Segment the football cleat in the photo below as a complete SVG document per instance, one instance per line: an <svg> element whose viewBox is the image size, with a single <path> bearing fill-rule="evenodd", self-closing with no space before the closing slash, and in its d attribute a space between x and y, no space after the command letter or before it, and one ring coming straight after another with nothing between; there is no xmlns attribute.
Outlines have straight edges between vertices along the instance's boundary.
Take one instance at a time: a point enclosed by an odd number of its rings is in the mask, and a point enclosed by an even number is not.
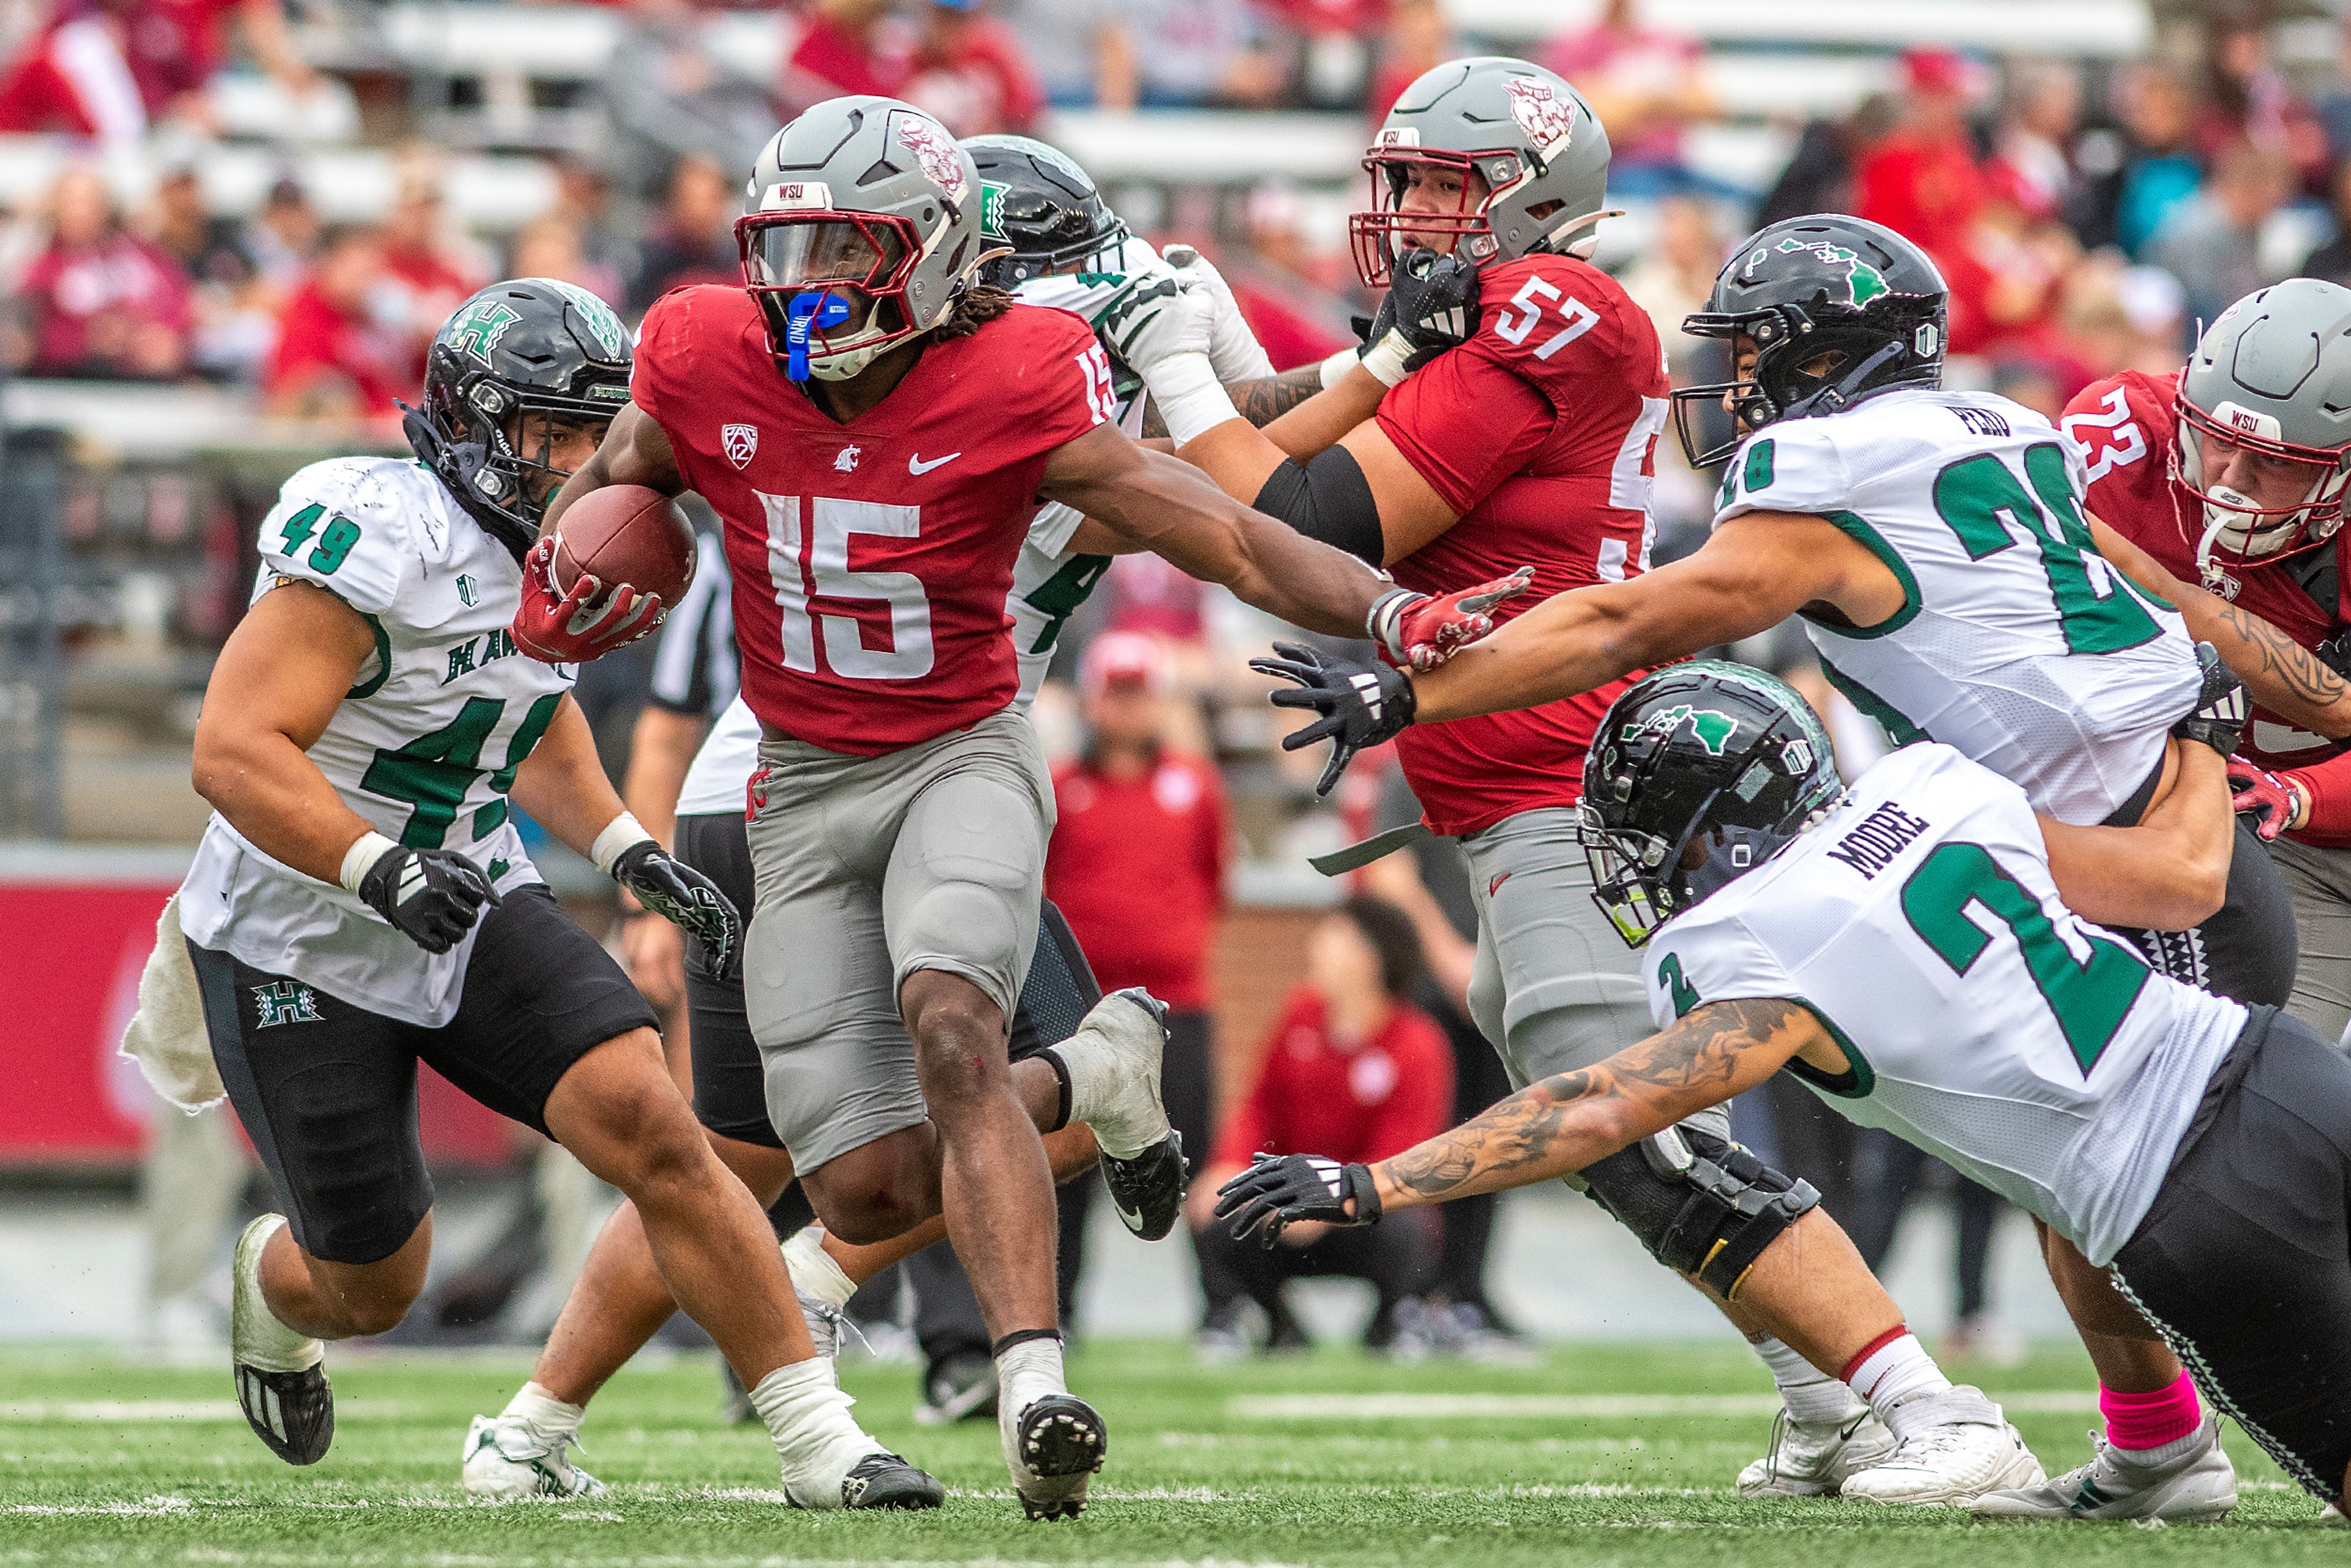
<svg viewBox="0 0 2351 1568"><path fill-rule="evenodd" d="M1970 1511L1979 1518L2012 1519L2156 1520L2188 1522L2219 1521L2237 1504L2238 1493L2233 1466L2219 1442L2218 1418L2207 1414L2200 1437L2204 1440L2192 1452L2166 1465L2148 1466L2132 1462L2128 1450L2117 1449L2093 1429L2094 1458L2088 1463L2036 1486L1989 1492L1969 1504Z"/></svg>
<svg viewBox="0 0 2351 1568"><path fill-rule="evenodd" d="M841 1507L849 1511L910 1511L936 1509L943 1504L946 1493L943 1484L898 1455L884 1451L867 1455L851 1469L841 1483ZM795 1508L811 1506L798 1500L788 1486L786 1494Z"/></svg>
<svg viewBox="0 0 2351 1568"><path fill-rule="evenodd" d="M1065 1062L1076 1052L1083 1052L1095 1083L1084 1118L1101 1144L1102 1176L1121 1221L1143 1240L1157 1240L1167 1235L1181 1214L1187 1177L1180 1140L1168 1123L1161 1093L1161 1074L1167 1033L1164 1021L1167 1007L1141 988L1128 988L1104 998L1091 1009L1070 1041L1064 1042Z"/></svg>
<svg viewBox="0 0 2351 1568"><path fill-rule="evenodd" d="M1153 1242L1167 1236L1182 1213L1188 1178L1180 1134L1171 1130L1165 1138L1132 1159L1116 1159L1105 1154L1101 1156L1102 1176L1113 1208L1123 1223L1139 1239Z"/></svg>
<svg viewBox="0 0 2351 1568"><path fill-rule="evenodd" d="M1016 1416L999 1415L999 1429L1005 1456L1027 1519L1046 1521L1076 1518L1084 1509L1090 1477L1102 1467L1107 1451L1107 1430L1099 1414L1082 1400L1063 1392L1033 1399Z"/></svg>
<svg viewBox="0 0 2351 1568"><path fill-rule="evenodd" d="M949 1425L967 1420L994 1419L998 1414L998 1385L994 1361L983 1352L953 1354L931 1367L925 1380L923 1400L914 1409L914 1419L921 1425Z"/></svg>
<svg viewBox="0 0 2351 1568"><path fill-rule="evenodd" d="M479 1501L502 1502L530 1499L592 1498L606 1492L605 1484L570 1461L566 1449L580 1445L576 1432L550 1434L522 1419L477 1416L473 1419L461 1455L463 1489L469 1498Z"/></svg>
<svg viewBox="0 0 2351 1568"><path fill-rule="evenodd" d="M233 1256L230 1344L237 1401L255 1434L281 1458L298 1467L315 1463L328 1453L335 1429L332 1388L323 1367L323 1344L317 1339L301 1340L270 1313L260 1291L258 1257L271 1237L287 1222L281 1215L266 1214L256 1218L240 1236Z"/></svg>
<svg viewBox="0 0 2351 1568"><path fill-rule="evenodd" d="M1847 1413L1825 1421L1796 1421L1783 1408L1775 1417L1768 1454L1746 1466L1736 1479L1739 1494L1750 1498L1834 1496L1852 1474L1877 1464L1891 1456L1896 1447L1891 1435L1866 1405L1855 1398Z"/></svg>
<svg viewBox="0 0 2351 1568"><path fill-rule="evenodd" d="M1934 1421L1898 1441L1890 1456L1847 1477L1838 1494L1844 1499L1897 1506L1947 1506L1966 1504L1991 1491L2034 1487L2045 1478L2041 1466L1998 1406L1972 1385L1962 1385L1904 1402Z"/></svg>

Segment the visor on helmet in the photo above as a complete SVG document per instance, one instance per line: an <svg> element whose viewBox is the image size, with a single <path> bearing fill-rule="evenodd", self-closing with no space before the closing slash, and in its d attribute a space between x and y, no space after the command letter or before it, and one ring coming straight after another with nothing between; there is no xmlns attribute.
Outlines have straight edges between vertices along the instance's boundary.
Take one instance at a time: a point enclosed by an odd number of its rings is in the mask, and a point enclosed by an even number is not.
<svg viewBox="0 0 2351 1568"><path fill-rule="evenodd" d="M2180 436L2169 458L2169 478L2197 504L2201 517L2200 537L2192 539L2200 565L2210 569L2215 559L2241 564L2276 559L2312 549L2332 538L2344 523L2346 479L2351 476L2351 446L2339 450L2298 445L2276 434L2274 419L2225 402L2210 413L2192 404L2182 392L2176 401ZM2228 466L2225 455L2209 450L2210 443L2250 451L2287 471L2289 489L2299 492L2291 502L2262 506L2252 497L2220 482L2219 470Z"/></svg>
<svg viewBox="0 0 2351 1568"><path fill-rule="evenodd" d="M904 292L920 257L920 243L912 224L902 218L828 209L754 213L738 219L736 227L746 287L759 303L769 319L771 348L780 357L785 355L786 308L793 296L816 291L829 293L849 307L847 319L810 332L806 361L819 373L853 374L883 350L914 334Z"/></svg>

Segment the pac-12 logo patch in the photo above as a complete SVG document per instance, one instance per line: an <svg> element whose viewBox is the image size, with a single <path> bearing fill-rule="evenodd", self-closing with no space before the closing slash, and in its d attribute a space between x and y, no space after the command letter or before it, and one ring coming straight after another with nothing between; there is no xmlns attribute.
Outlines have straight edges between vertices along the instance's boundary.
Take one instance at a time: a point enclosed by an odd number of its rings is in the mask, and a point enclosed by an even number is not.
<svg viewBox="0 0 2351 1568"><path fill-rule="evenodd" d="M722 428L722 445L725 455L739 470L745 469L758 451L758 433L755 426L743 423L726 423Z"/></svg>

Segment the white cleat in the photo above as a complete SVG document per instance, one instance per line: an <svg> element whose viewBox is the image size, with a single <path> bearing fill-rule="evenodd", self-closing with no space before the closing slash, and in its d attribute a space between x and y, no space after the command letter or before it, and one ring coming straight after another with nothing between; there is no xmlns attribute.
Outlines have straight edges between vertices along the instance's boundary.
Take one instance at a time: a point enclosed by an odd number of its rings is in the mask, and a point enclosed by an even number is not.
<svg viewBox="0 0 2351 1568"><path fill-rule="evenodd" d="M1849 1476L1838 1493L1845 1499L1896 1506L1949 1506L1968 1504L1989 1491L2034 1487L2044 1479L2043 1469L1998 1406L1972 1385L1962 1385L1905 1402L1905 1408L1929 1421L1898 1442L1889 1458Z"/></svg>
<svg viewBox="0 0 2351 1568"><path fill-rule="evenodd" d="M1968 1505L1976 1517L2001 1519L2156 1520L2186 1522L2218 1521L2237 1505L2238 1492L2234 1469L2220 1441L2217 1417L2206 1415L2201 1445L2190 1454L2162 1466L2139 1466L2093 1430L2094 1458L2089 1463L2036 1486L1990 1492Z"/></svg>
<svg viewBox="0 0 2351 1568"><path fill-rule="evenodd" d="M461 1455L463 1490L470 1499L492 1503L535 1499L569 1499L597 1497L607 1490L605 1484L573 1463L565 1450L579 1444L576 1433L548 1434L530 1423L516 1418L476 1416L472 1421Z"/></svg>
<svg viewBox="0 0 2351 1568"><path fill-rule="evenodd" d="M1892 1455L1896 1445L1892 1436L1864 1402L1855 1397L1846 1413L1832 1420L1796 1421L1783 1409L1775 1419L1768 1454L1744 1467L1737 1480L1738 1492L1747 1498L1834 1496L1852 1474L1876 1465Z"/></svg>

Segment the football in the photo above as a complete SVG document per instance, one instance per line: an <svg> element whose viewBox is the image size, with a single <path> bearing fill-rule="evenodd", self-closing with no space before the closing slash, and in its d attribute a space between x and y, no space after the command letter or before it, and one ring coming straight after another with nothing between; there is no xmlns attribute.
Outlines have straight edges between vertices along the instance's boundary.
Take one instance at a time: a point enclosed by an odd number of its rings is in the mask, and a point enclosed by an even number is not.
<svg viewBox="0 0 2351 1568"><path fill-rule="evenodd" d="M649 487L622 485L601 487L581 497L564 512L559 524L553 570L557 589L567 593L583 571L594 576L609 588L624 583L641 592L657 595L664 606L676 604L694 577L697 561L695 537L690 524L672 498Z"/></svg>

